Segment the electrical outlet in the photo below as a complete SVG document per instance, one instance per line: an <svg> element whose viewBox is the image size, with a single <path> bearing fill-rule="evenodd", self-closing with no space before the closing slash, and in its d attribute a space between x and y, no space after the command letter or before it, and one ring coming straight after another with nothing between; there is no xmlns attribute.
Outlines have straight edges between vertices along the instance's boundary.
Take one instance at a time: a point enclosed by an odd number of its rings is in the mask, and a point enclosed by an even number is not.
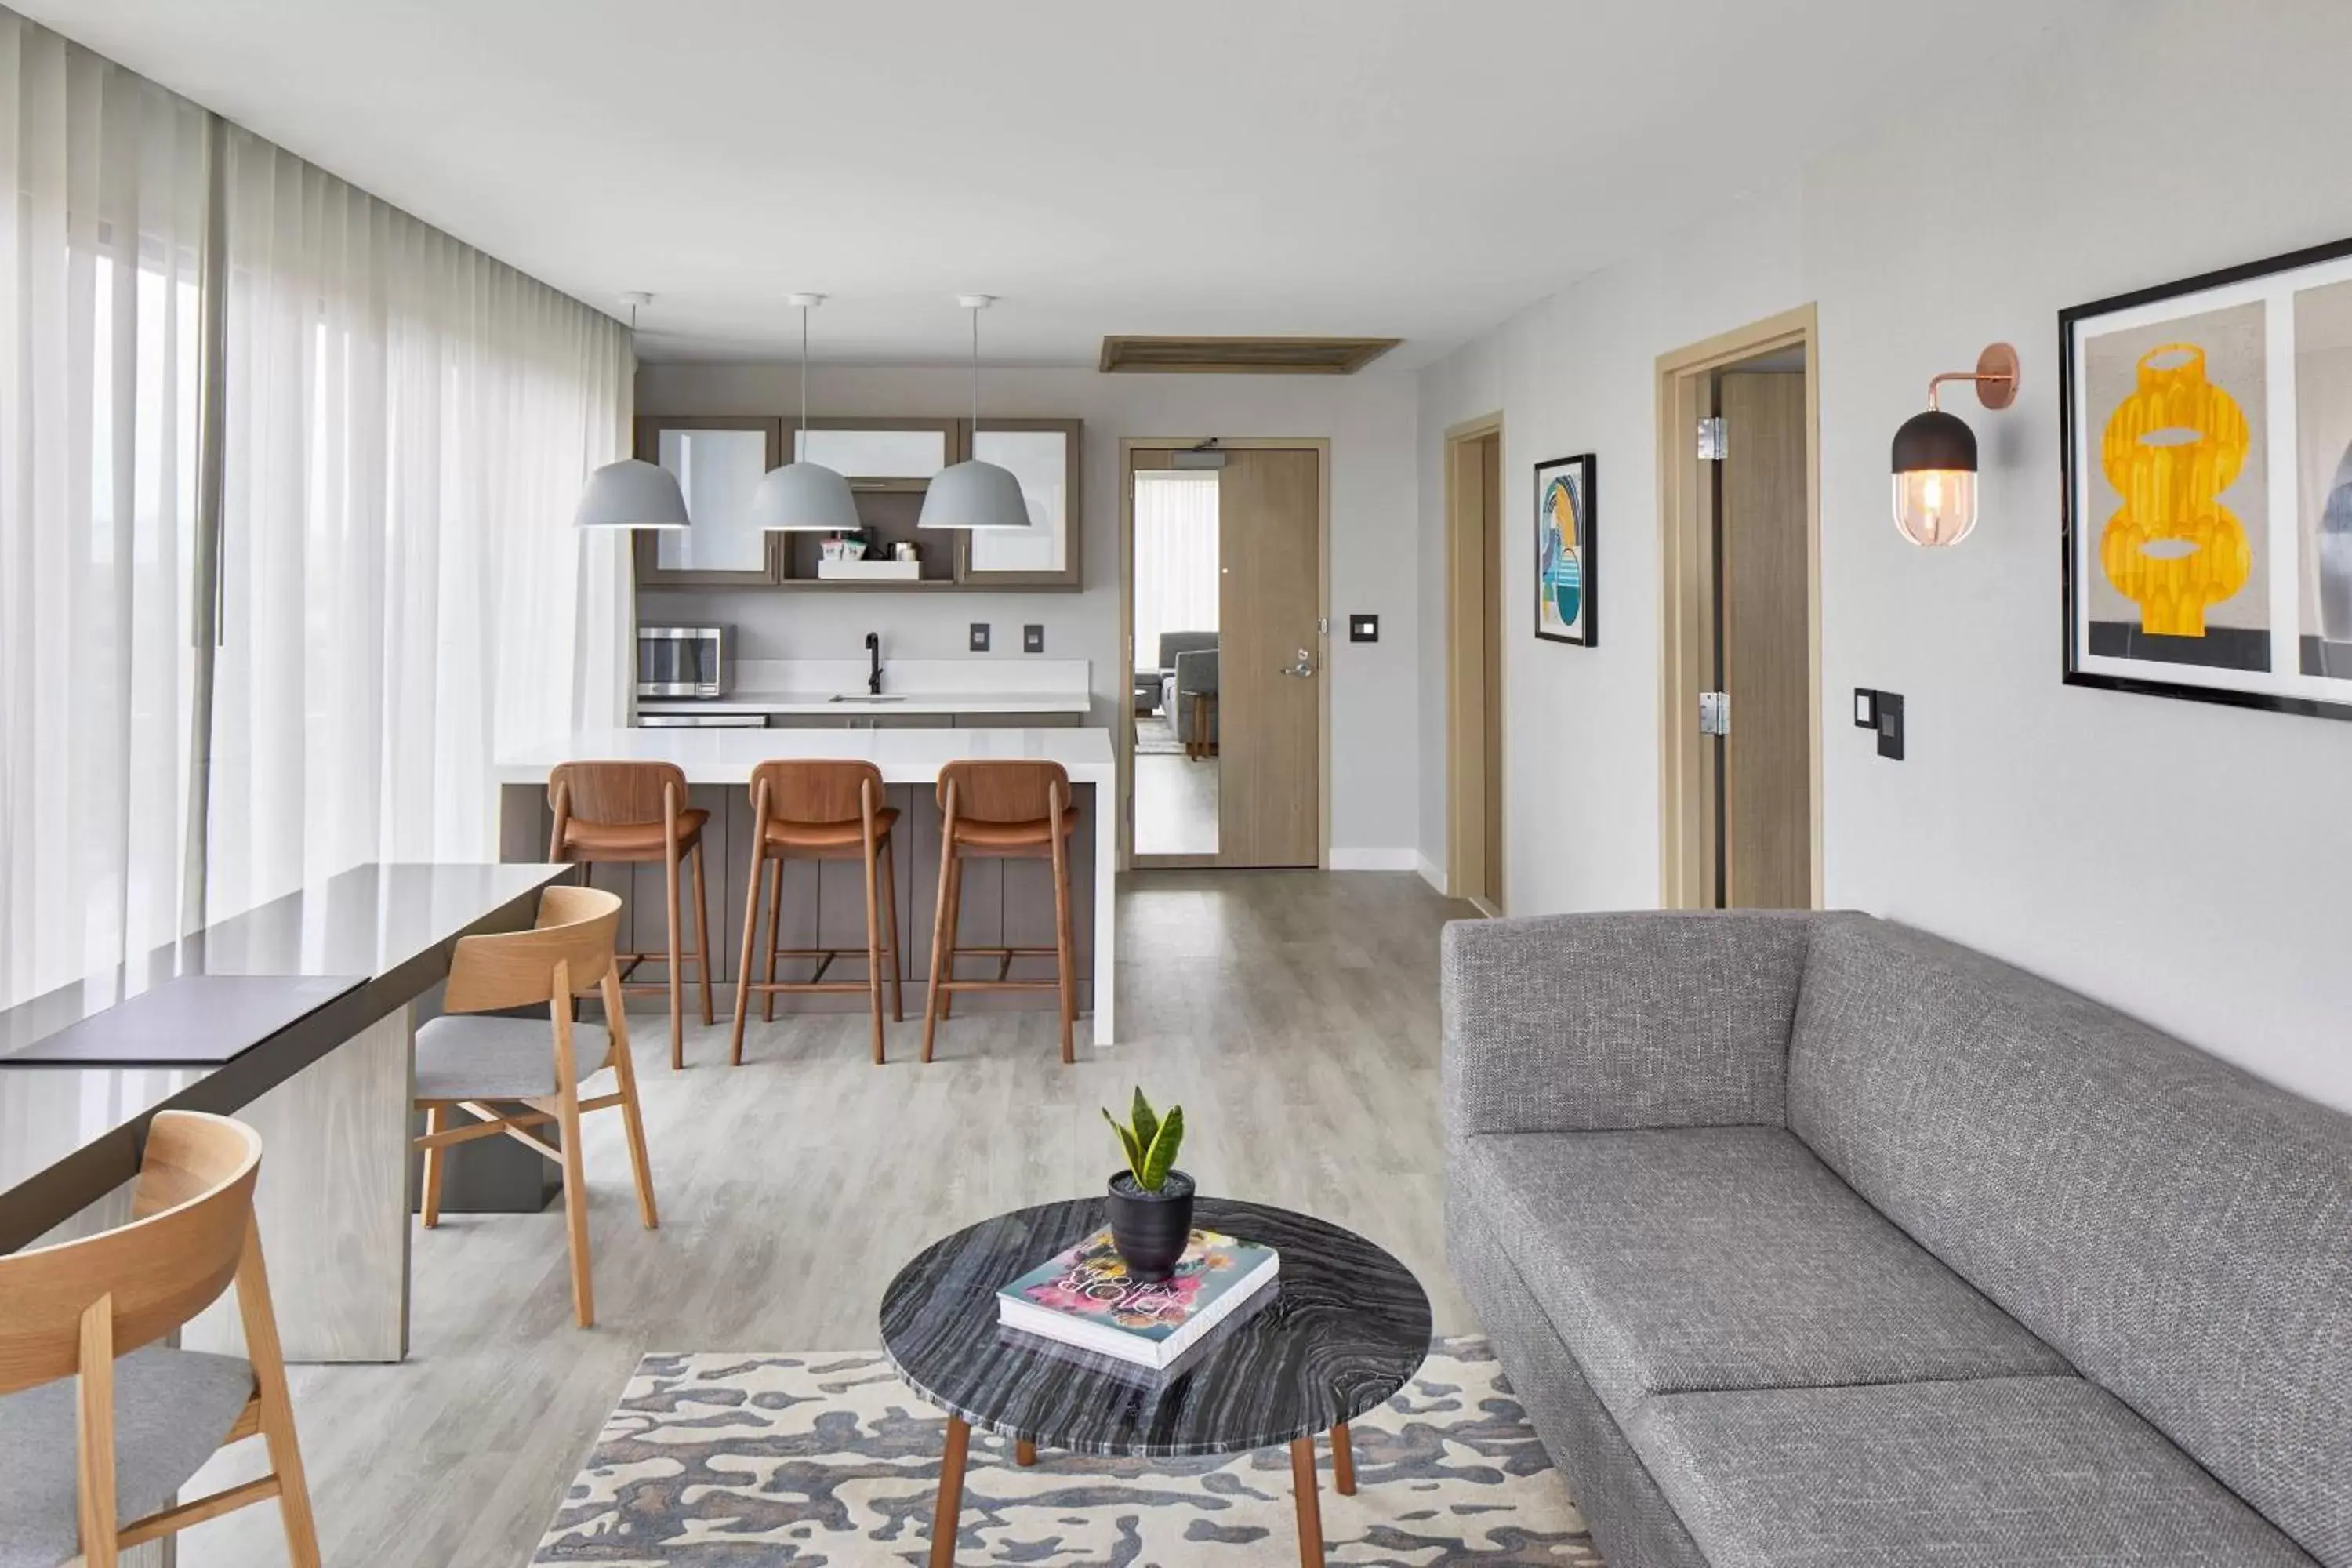
<svg viewBox="0 0 2352 1568"><path fill-rule="evenodd" d="M991 626L986 623L971 623L969 627L970 651L987 653L991 647Z"/></svg>
<svg viewBox="0 0 2352 1568"><path fill-rule="evenodd" d="M1026 624L1024 628L1024 651L1032 655L1045 652L1045 627L1039 624Z"/></svg>

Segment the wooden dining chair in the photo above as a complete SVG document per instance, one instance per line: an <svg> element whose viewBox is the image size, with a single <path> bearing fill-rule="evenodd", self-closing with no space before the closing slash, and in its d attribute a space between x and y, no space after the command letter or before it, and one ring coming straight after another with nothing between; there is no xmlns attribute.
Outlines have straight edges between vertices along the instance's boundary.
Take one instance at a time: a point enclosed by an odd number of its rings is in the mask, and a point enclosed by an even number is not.
<svg viewBox="0 0 2352 1568"><path fill-rule="evenodd" d="M642 1223L649 1230L658 1223L614 942L622 903L617 895L600 889L554 885L544 889L533 930L463 937L456 944L441 1016L417 1029L415 1048L415 1103L427 1114L427 1131L414 1142L424 1153L422 1221L427 1230L438 1226L446 1149L489 1135L511 1137L559 1165L562 1177L575 1311L580 1327L594 1322L580 1120L583 1113L615 1108L622 1112ZM593 990L602 997L604 1026L576 1021L572 998ZM583 1100L581 1083L609 1065L615 1077L614 1091ZM550 1020L477 1016L543 1004L550 1006ZM530 1130L552 1124L561 1142L552 1146ZM453 1108L478 1119L472 1125L451 1126Z"/></svg>
<svg viewBox="0 0 2352 1568"><path fill-rule="evenodd" d="M245 1507L277 1499L292 1564L318 1568L320 1555L253 1205L262 1143L252 1129L225 1117L163 1110L150 1122L129 1225L82 1239L0 1258L0 1563L115 1568L122 1552ZM270 1471L258 1479L173 1507L171 1499L217 1449L255 1436L265 1441ZM159 1343L233 1287L246 1342L246 1358L171 1349Z"/></svg>
<svg viewBox="0 0 2352 1568"><path fill-rule="evenodd" d="M693 964L698 979L702 1022L715 1023L703 835L709 812L688 806L686 774L674 763L656 762L575 762L560 764L549 774L548 797L552 818L549 860L582 865L584 883L588 867L597 863L658 864L663 868L667 907L667 943L665 952L619 951L624 993L666 991L670 1013L672 1070L684 1068L682 987L685 965ZM682 946L682 878L691 868L696 909L696 942L691 952ZM632 983L627 977L638 964L658 958L667 963L666 977L659 983Z"/></svg>
<svg viewBox="0 0 2352 1568"><path fill-rule="evenodd" d="M761 993L764 1016L772 1020L777 994L866 992L868 995L873 1062L886 1062L883 998L886 963L893 1021L902 1020L902 971L892 845L898 811L886 804L886 786L879 768L868 762L846 760L778 760L758 764L751 781L754 826L730 1060L741 1065L751 993ZM860 860L863 872L866 974L863 981L826 980L831 964L847 949L782 949L781 929L784 861ZM763 881L767 893L768 921L763 979L753 980ZM812 973L804 980L776 980L778 958L814 961Z"/></svg>
<svg viewBox="0 0 2352 1568"><path fill-rule="evenodd" d="M956 991L1055 990L1058 993L1061 1058L1065 1064L1074 1061L1073 1027L1076 1011L1068 847L1079 820L1066 772L1059 763L1045 761L986 759L951 761L940 770L936 793L943 814L941 858L921 1058L930 1062L937 1023L950 1015ZM958 944L963 863L972 858L1050 859L1054 889L1056 941L1053 947L962 947ZM1016 957L1050 955L1057 961L1054 980L1013 980L1009 973ZM998 959L996 973L985 979L957 979L954 961L963 953Z"/></svg>

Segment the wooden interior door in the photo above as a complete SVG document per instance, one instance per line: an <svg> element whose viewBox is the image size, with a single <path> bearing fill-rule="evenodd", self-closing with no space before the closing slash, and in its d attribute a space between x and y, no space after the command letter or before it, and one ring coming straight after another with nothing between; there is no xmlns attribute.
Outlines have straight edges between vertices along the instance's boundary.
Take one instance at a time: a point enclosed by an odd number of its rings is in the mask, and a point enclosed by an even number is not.
<svg viewBox="0 0 2352 1568"><path fill-rule="evenodd" d="M1481 728L1483 849L1479 894L1497 914L1505 910L1503 784L1504 675L1503 522L1500 435L1488 435L1478 443L1483 475L1480 519L1483 613L1481 631L1483 718Z"/></svg>
<svg viewBox="0 0 2352 1568"><path fill-rule="evenodd" d="M1807 908L1811 903L1812 812L1811 796L1810 567L1807 545L1805 374L1728 372L1719 377L1719 405L1726 428L1726 454L1720 465L1719 556L1723 676L1729 700L1729 733L1723 744L1722 812L1723 905L1732 908Z"/></svg>
<svg viewBox="0 0 2352 1568"><path fill-rule="evenodd" d="M1314 867L1320 861L1319 794L1324 640L1320 631L1319 456L1314 449L1230 449L1220 479L1219 865L1237 867Z"/></svg>

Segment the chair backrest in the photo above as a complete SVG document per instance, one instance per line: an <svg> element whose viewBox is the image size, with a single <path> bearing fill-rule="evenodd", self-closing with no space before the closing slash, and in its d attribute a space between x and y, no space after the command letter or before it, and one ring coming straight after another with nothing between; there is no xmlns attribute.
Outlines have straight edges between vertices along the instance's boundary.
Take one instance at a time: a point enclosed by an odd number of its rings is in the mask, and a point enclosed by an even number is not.
<svg viewBox="0 0 2352 1568"><path fill-rule="evenodd" d="M1173 667L1179 694L1216 694L1219 690L1219 651L1212 649L1187 652L1178 655Z"/></svg>
<svg viewBox="0 0 2352 1568"><path fill-rule="evenodd" d="M529 931L465 936L456 942L443 1007L452 1013L486 1011L551 1002L555 994L557 966L563 966L570 994L593 989L614 965L617 925L623 902L618 895L603 889L561 885L543 889L535 926Z"/></svg>
<svg viewBox="0 0 2352 1568"><path fill-rule="evenodd" d="M869 762L851 760L773 760L756 765L749 787L755 811L764 785L771 820L803 824L836 824L864 820L863 798L867 788L877 810L887 803L880 768Z"/></svg>
<svg viewBox="0 0 2352 1568"><path fill-rule="evenodd" d="M944 810L953 789L956 814L961 819L998 823L1018 823L1047 820L1054 815L1055 790L1066 807L1071 796L1066 770L1058 763L1023 759L974 759L952 761L941 767L936 797Z"/></svg>
<svg viewBox="0 0 2352 1568"><path fill-rule="evenodd" d="M634 761L593 761L561 763L549 773L548 799L551 808L583 822L606 826L657 824L665 820L665 790L673 790L680 810L686 805L688 784L682 769L671 763Z"/></svg>
<svg viewBox="0 0 2352 1568"><path fill-rule="evenodd" d="M250 1225L262 1142L253 1129L226 1118L187 1111L162 1111L151 1122L133 1203L133 1223L83 1239L0 1258L0 1395L72 1374L79 1366L79 1319L101 1296L112 1298L113 1350L118 1356L156 1341L184 1324L218 1298L235 1278Z"/></svg>
<svg viewBox="0 0 2352 1568"><path fill-rule="evenodd" d="M1174 670L1179 655L1189 652L1213 650L1219 647L1219 634L1215 632L1197 631L1161 632L1159 638L1158 654L1158 667L1164 670Z"/></svg>

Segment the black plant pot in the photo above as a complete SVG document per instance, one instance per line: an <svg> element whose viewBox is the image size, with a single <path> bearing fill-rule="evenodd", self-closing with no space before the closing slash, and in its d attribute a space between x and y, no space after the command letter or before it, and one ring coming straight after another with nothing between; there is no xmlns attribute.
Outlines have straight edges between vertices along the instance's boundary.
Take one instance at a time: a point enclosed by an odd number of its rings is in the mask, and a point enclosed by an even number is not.
<svg viewBox="0 0 2352 1568"><path fill-rule="evenodd" d="M1142 1191L1129 1172L1120 1171L1108 1182L1108 1205L1114 1245L1132 1278L1144 1282L1163 1281L1171 1278L1188 1244L1192 1226L1195 1188L1192 1179L1181 1171L1171 1171L1159 1193Z"/></svg>

